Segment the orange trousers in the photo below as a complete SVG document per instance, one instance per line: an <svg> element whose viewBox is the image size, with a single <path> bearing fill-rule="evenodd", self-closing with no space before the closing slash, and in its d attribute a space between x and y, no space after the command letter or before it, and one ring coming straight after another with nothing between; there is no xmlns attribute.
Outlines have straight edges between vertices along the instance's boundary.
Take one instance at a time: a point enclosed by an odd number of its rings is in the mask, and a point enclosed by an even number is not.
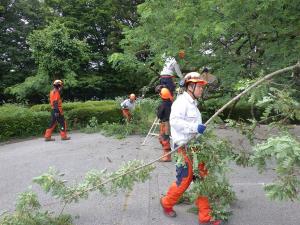
<svg viewBox="0 0 300 225"><path fill-rule="evenodd" d="M127 122L130 122L131 118L131 114L129 110L130 109L122 109L122 112L123 116Z"/></svg>
<svg viewBox="0 0 300 225"><path fill-rule="evenodd" d="M160 126L159 141L162 146L163 150L163 155L171 151L170 142L170 126L168 121L164 122L160 122ZM171 155L169 155L164 157L160 160L165 161L171 161Z"/></svg>
<svg viewBox="0 0 300 225"><path fill-rule="evenodd" d="M60 126L60 129L59 129L61 137L62 138L66 138L67 136L67 129L65 120L63 115L61 115L61 114L57 117L56 118L53 110L51 113L51 121L49 126L48 129L46 129L44 137L47 138L51 138L51 136L54 130L57 125L57 122Z"/></svg>
<svg viewBox="0 0 300 225"><path fill-rule="evenodd" d="M192 162L187 155L185 148L178 148L178 154L182 154L184 158L186 165L184 166L176 167L176 181L172 183L168 190L167 194L162 199L162 204L164 208L168 209L172 209L179 199L189 186L192 181L193 177L193 166ZM198 216L199 222L204 223L208 223L211 219L211 214L210 216L211 210L210 205L207 196L200 196L196 199L195 203L199 210ZM198 166L199 172L200 177L204 177L207 176L208 172L206 168L204 163L200 163Z"/></svg>

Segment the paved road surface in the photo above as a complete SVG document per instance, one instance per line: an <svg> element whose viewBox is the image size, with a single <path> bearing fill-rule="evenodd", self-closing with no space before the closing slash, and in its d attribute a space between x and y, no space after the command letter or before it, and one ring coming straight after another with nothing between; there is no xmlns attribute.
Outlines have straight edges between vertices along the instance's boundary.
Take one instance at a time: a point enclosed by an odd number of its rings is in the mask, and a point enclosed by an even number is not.
<svg viewBox="0 0 300 225"><path fill-rule="evenodd" d="M0 213L13 210L17 194L25 190L32 184L31 179L48 170L51 165L65 174L66 179L73 182L81 181L85 173L91 169L102 169L106 168L110 171L114 171L123 162L134 159L143 159L147 162L159 156L161 152L157 139L151 139L146 146L141 146L144 137L138 136L131 136L122 140L105 137L99 134L93 134L73 133L71 142L61 142L57 136L55 142L45 142L40 138L13 143L0 144ZM72 204L66 208L66 212L72 214L76 225L197 225L197 215L186 212L192 206L183 204L175 206L178 216L174 218L166 218L161 211L159 200L160 196L166 192L168 186L175 179L175 167L173 163L158 163L151 180L135 186L133 191L129 193L121 193L116 196L104 197L92 192L88 200L84 200L77 204ZM244 168L232 166L233 170L229 176L237 195L237 200L232 207L233 214L227 225L300 225L300 202L276 202L270 201L266 198L262 188L263 184L271 182L274 176L271 170L260 176L254 168ZM33 185L32 189L38 192L40 201L45 208L51 210L58 211L62 208L58 201L43 193L37 185ZM220 136L227 137L240 146L249 147L247 143L237 134L224 128L217 131ZM262 129L260 137L265 133Z"/></svg>

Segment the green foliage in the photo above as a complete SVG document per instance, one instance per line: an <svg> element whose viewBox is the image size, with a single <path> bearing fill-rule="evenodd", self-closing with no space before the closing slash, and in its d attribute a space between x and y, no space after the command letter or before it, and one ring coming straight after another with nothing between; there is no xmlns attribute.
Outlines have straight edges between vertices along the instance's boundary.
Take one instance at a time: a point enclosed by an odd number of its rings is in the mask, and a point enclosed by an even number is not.
<svg viewBox="0 0 300 225"><path fill-rule="evenodd" d="M124 122L123 124L115 123L104 123L101 125L101 129L104 135L111 136L115 136L118 138L123 138L129 135L134 134L146 134L153 122L156 116L154 110L155 109L156 109L158 105L158 101L157 100L149 99L145 98L147 99L141 99L136 102L136 106L135 109L132 114L132 121L129 123ZM116 101L120 103L123 100L119 99Z"/></svg>
<svg viewBox="0 0 300 225"><path fill-rule="evenodd" d="M104 106L108 106L116 105L116 102L113 100L103 100L101 101L94 101L76 102L69 102L63 103L63 108L64 112L67 112L76 108L93 107ZM38 105L33 105L30 109L33 111L39 112L40 111L51 111L51 106L48 104L36 104Z"/></svg>
<svg viewBox="0 0 300 225"><path fill-rule="evenodd" d="M50 214L50 212L46 211L45 212L41 211L41 206L35 193L31 191L27 191L20 194L17 201L16 207L16 211L12 214L7 214L0 217L0 224L3 225L34 225L32 224L39 225L72 225L72 219L70 215L65 215L63 214L56 217Z"/></svg>
<svg viewBox="0 0 300 225"><path fill-rule="evenodd" d="M36 27L43 27L45 23L45 11L42 6L42 3L38 0L20 0L16 1L6 0L2 0L0 4L0 34L1 32L0 42L0 101L5 100L10 97L4 94L4 89L8 87L24 81L24 79L34 72L34 61L30 56L30 50L26 38Z"/></svg>
<svg viewBox="0 0 300 225"><path fill-rule="evenodd" d="M89 121L85 128L81 130L84 132L87 133L92 133L99 132L100 130L100 129L97 118L96 117L92 117Z"/></svg>
<svg viewBox="0 0 300 225"><path fill-rule="evenodd" d="M78 202L82 198L88 198L89 193L93 191L98 191L102 194L110 194L115 193L122 190L132 190L134 183L139 182L144 182L150 178L150 173L154 170L154 166L150 166L142 168L143 162L138 160L134 160L123 164L121 168L114 172L108 174L107 170L103 170L99 171L95 170L90 171L86 174L85 178L81 183L71 186L67 186L65 180L62 180L63 174L61 174L57 171L52 168L50 168L48 172L43 174L38 177L34 178L34 182L40 185L45 192L49 193L56 198L59 198L63 203L68 204L72 202ZM135 169L140 168L139 171Z"/></svg>
<svg viewBox="0 0 300 225"><path fill-rule="evenodd" d="M27 108L22 106L14 105L10 105L8 104L0 107L0 131L1 129L0 137L0 141L6 140L10 138L16 137L21 138L19 137L24 137L36 135L42 135L48 125L50 116L48 112L34 112Z"/></svg>
<svg viewBox="0 0 300 225"><path fill-rule="evenodd" d="M240 99L235 105L233 104L224 110L220 116L223 120L229 119L240 120L246 120L252 118L253 118L252 109L252 108L251 102L247 101L247 99ZM232 96L228 95L225 95L218 98L215 98L209 99L203 102L200 108L202 113L203 111L204 113L204 119L206 120L230 100L231 100ZM264 107L260 108L257 107L253 109L254 111L255 109L255 113L254 117L259 119L264 109Z"/></svg>
<svg viewBox="0 0 300 225"><path fill-rule="evenodd" d="M86 126L90 120L94 117L97 119L98 124L106 122L117 122L121 121L121 113L119 107L114 100L105 100L103 101L96 101L76 102L72 102L64 103L63 106L64 113L67 120L67 122L70 126L75 128L79 127ZM31 111L51 111L51 108L49 104L41 104L39 105L35 105L31 107Z"/></svg>
<svg viewBox="0 0 300 225"><path fill-rule="evenodd" d="M297 91L287 87L283 89L279 89L274 87L270 87L268 94L258 101L256 104L259 107L264 107L263 118L262 116L263 121L280 121L281 123L285 123L289 120L287 119L294 120L299 120L300 118L300 106L299 101L293 96L295 93Z"/></svg>
<svg viewBox="0 0 300 225"><path fill-rule="evenodd" d="M77 82L76 78L78 69L79 69L81 64L87 63L89 59L88 46L85 42L70 37L70 31L62 24L55 21L42 30L35 30L28 38L29 44L38 67L38 71L37 75L27 78L24 83L15 86L6 90L11 94L16 95L18 99L26 99L33 94L46 95L50 89L51 81L55 79L63 79L66 88L76 86Z"/></svg>
<svg viewBox="0 0 300 225"><path fill-rule="evenodd" d="M117 138L117 139L121 139L124 138L129 135L135 134L136 129L136 125L135 125L131 123L119 124L121 123L112 123L104 122L100 127L102 134L106 135L107 136L113 136Z"/></svg>
<svg viewBox="0 0 300 225"><path fill-rule="evenodd" d="M276 164L275 170L277 175L277 179L271 184L265 186L265 191L267 192L267 196L272 199L283 200L294 200L299 199L300 181L299 177L300 161L300 145L299 141L287 134L281 134L277 137L271 137L265 142L258 144L254 147L254 154L251 158L252 164L257 166L258 169L261 173L266 170L266 166L267 160L275 160Z"/></svg>
<svg viewBox="0 0 300 225"><path fill-rule="evenodd" d="M47 211L42 213L40 204L35 193L31 191L22 193L19 198L16 207L15 214L0 216L0 225L30 225L34 224L39 225L72 225L72 220L71 216L62 214L63 211L66 205L75 202L88 198L90 192L97 191L102 195L114 194L120 191L132 190L134 184L138 182L144 182L150 178L150 173L154 170L155 166L150 166L144 167L143 161L134 160L123 164L117 171L109 173L105 170L97 171L99 170L92 170L88 172L82 182L72 186L67 186L66 181L61 179L65 176L53 168L49 168L49 171L33 179L33 182L41 186L41 187L46 193L50 193L54 197L61 200L64 205L60 215L56 217Z"/></svg>
<svg viewBox="0 0 300 225"><path fill-rule="evenodd" d="M223 177L217 177L219 176L209 174L205 179L194 182L189 192L191 193L191 201L197 199L198 196L208 196L209 200L212 210L212 217L216 219L228 220L228 219L231 214L230 208L230 204L236 199L235 194L233 190L231 185L229 184L228 180Z"/></svg>
<svg viewBox="0 0 300 225"><path fill-rule="evenodd" d="M230 215L230 205L235 199L235 195L233 190L226 177L226 175L229 170L228 164L234 155L232 151L232 148L227 141L221 140L209 130L204 135L199 137L199 138L189 145L189 155L193 160L193 172L196 179L186 196L193 202L200 196L208 196L212 209L212 216L217 219L222 219L227 220ZM209 171L206 177L199 177L198 164L200 163L204 163L207 170ZM177 157L181 165L185 163L183 160Z"/></svg>
<svg viewBox="0 0 300 225"><path fill-rule="evenodd" d="M256 127L258 124L256 120L248 120L244 122L245 121L237 121L229 119L227 119L226 122L226 126L234 129L237 131L249 140L250 144L253 145L254 143L255 134L254 131ZM245 149L243 146L241 150L241 148L235 148L234 151L234 161L235 161L237 165L245 167L250 165L250 156L252 155L250 151Z"/></svg>
<svg viewBox="0 0 300 225"><path fill-rule="evenodd" d="M47 104L36 105L29 108L19 105L13 105L7 104L0 107L0 128L2 131L0 135L0 141L6 140L17 136L17 138L30 136L41 135L49 125L51 107ZM110 100L104 101L95 101L79 102L65 103L63 106L65 116L69 130L87 126L92 118L94 117L98 124L109 122L119 122L122 118L119 107L116 103L116 101ZM100 130L100 125L93 128L95 131L99 128Z"/></svg>
<svg viewBox="0 0 300 225"><path fill-rule="evenodd" d="M183 0L157 1L148 0L138 6L139 20L139 25L133 28L129 27L124 29L125 37L121 43L125 53L111 56L111 59L116 66L131 67L135 69L144 65L151 66L157 70L161 70L161 56L164 52L168 55L176 56L179 49L186 49L186 59L179 62L183 70L189 71L193 68L200 68L204 66L211 67L215 75L220 79L222 87L227 91L234 90L240 80L251 81L261 75L296 63L299 59L298 52L300 48L299 35L297 28L300 24L299 7L297 0L287 1L289 0L259 1L246 2L236 0L228 2L218 0L206 1ZM291 78L292 73L288 72L280 78L283 83ZM290 87L296 87L295 81Z"/></svg>
<svg viewBox="0 0 300 225"><path fill-rule="evenodd" d="M87 124L92 117L94 117L97 119L98 123L111 122L117 122L121 120L121 116L120 109L118 108L114 105L107 105L105 106L96 106L98 107L93 106L89 107L77 108L70 110L67 114L66 112L66 117L69 122L70 126L83 126Z"/></svg>

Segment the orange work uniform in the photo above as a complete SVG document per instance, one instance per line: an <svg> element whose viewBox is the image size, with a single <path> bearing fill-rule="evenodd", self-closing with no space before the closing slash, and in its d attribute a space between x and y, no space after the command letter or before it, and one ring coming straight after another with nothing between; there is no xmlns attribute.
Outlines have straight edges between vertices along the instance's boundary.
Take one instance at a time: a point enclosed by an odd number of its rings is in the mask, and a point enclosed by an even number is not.
<svg viewBox="0 0 300 225"><path fill-rule="evenodd" d="M60 92L56 89L52 89L54 90L50 91L50 99L49 97L51 108L52 108L51 113L51 121L49 126L45 133L44 137L47 138L51 138L52 133L58 123L60 127L59 126L61 138L65 138L67 137L66 124L63 113L62 104L62 100L60 94Z"/></svg>
<svg viewBox="0 0 300 225"><path fill-rule="evenodd" d="M167 192L166 196L161 199L161 202L164 208L168 209L172 209L179 199L189 186L193 179L193 167L192 160L188 156L186 152L185 148L181 147L178 150L178 154L182 155L185 161L185 166L182 165L176 168L176 181L172 183ZM204 196L198 196L195 203L199 210L198 217L200 223L208 223L211 219L211 210L209 202L208 197ZM208 173L204 163L199 163L198 168L200 177L204 178Z"/></svg>

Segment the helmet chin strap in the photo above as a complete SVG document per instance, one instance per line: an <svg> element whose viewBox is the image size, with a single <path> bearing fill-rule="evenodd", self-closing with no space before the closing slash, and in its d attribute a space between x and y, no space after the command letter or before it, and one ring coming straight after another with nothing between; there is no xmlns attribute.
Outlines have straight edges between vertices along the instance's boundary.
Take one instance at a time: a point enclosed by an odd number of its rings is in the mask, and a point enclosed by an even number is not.
<svg viewBox="0 0 300 225"><path fill-rule="evenodd" d="M193 90L192 91L188 89L189 92L193 95L194 99L197 99L194 93L195 91L196 85L197 84L193 83Z"/></svg>

